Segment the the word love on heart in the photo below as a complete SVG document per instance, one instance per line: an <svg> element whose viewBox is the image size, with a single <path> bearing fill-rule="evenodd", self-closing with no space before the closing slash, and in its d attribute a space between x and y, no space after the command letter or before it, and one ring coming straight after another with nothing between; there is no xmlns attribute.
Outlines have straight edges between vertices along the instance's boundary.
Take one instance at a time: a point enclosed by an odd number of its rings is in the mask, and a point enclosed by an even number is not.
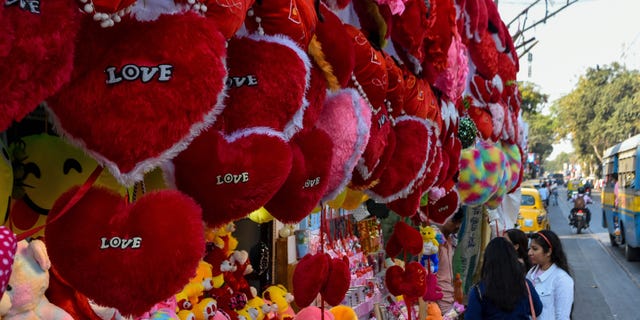
<svg viewBox="0 0 640 320"><path fill-rule="evenodd" d="M18 5L20 9L36 14L40 14L40 0L6 0L5 5L7 7L14 5Z"/></svg>
<svg viewBox="0 0 640 320"><path fill-rule="evenodd" d="M142 244L142 237L133 237L129 239L116 236L109 238L105 237L101 237L101 242L100 249L105 250L110 248L121 249L129 249L127 248L135 249L139 249Z"/></svg>
<svg viewBox="0 0 640 320"><path fill-rule="evenodd" d="M258 85L258 80L256 75L253 75L249 74L251 75L239 76L228 76L227 80L226 80L225 84L227 88L239 88L245 86L249 87Z"/></svg>
<svg viewBox="0 0 640 320"><path fill-rule="evenodd" d="M106 84L113 85L126 81L133 81L140 80L144 83L148 83L155 79L159 82L167 82L172 78L173 66L169 64L162 64L155 66L140 66L133 64L128 64L123 66L119 71L117 67L110 66L105 69L107 76Z"/></svg>
<svg viewBox="0 0 640 320"><path fill-rule="evenodd" d="M217 175L216 178L216 183L217 185L226 184L232 184L247 183L249 180L249 173L247 172L243 172L239 174L226 173L228 174L221 175Z"/></svg>
<svg viewBox="0 0 640 320"><path fill-rule="evenodd" d="M320 177L316 177L316 178L306 180L303 188L311 188L316 186L320 184Z"/></svg>

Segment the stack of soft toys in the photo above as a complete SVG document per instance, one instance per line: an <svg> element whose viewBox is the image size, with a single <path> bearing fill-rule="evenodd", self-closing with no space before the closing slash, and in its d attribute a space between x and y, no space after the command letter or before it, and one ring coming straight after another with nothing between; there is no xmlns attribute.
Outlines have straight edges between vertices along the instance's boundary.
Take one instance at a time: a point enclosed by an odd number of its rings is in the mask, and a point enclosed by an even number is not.
<svg viewBox="0 0 640 320"><path fill-rule="evenodd" d="M251 271L246 252L238 251L229 236L229 224L262 209L281 222L292 224L301 221L320 205L329 204L336 208L355 209L369 198L419 225L444 221L464 204L499 206L505 194L516 189L522 178L521 162L527 134L520 116L521 98L515 81L519 66L517 52L493 0L35 0L6 2L0 9L0 132L3 138L0 166L0 212L19 239L34 238L27 246L35 262L30 264L45 285L48 280L47 298L60 309L50 307L38 289L38 304L27 304L32 312L54 313L76 319L189 317L253 317L261 312L267 317L291 317L288 295L273 288L258 297L243 277ZM319 251L307 255L300 265L313 266L299 271L293 282L295 301L308 306L319 295L331 305L338 305L349 283L348 264ZM408 260L405 268L393 268L392 285L412 301L426 294L437 295L430 271ZM407 288L401 281L413 274L425 275L425 287ZM11 317L23 302L15 297L6 317ZM415 254L423 253L419 234ZM303 275L312 271L317 281L310 281ZM434 252L424 254L432 267ZM27 118L34 110L45 114Z"/></svg>

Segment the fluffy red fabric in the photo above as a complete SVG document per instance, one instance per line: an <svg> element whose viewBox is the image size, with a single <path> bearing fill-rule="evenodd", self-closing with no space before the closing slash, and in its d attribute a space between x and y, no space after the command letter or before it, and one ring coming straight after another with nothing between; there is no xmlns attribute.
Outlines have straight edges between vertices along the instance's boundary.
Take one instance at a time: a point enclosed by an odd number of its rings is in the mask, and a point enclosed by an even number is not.
<svg viewBox="0 0 640 320"><path fill-rule="evenodd" d="M264 206L272 215L280 221L287 223L299 222L315 208L326 191L328 186L328 176L331 166L333 144L330 137L323 131L317 128L303 130L295 135L290 142L293 156L292 169L284 184L272 198Z"/></svg>
<svg viewBox="0 0 640 320"><path fill-rule="evenodd" d="M394 226L394 229L385 247L385 251L389 257L397 257L403 250L407 254L418 255L422 250L422 238L419 231L406 223L402 221L398 221Z"/></svg>
<svg viewBox="0 0 640 320"><path fill-rule="evenodd" d="M384 101L388 86L388 82L385 58L380 51L373 48L364 34L353 26L349 25L345 25L345 29L350 36L355 49L355 66L353 74L362 88L373 108L384 108ZM349 86L353 88L359 88L353 80L349 82Z"/></svg>
<svg viewBox="0 0 640 320"><path fill-rule="evenodd" d="M44 0L39 2L40 6L40 13L33 13L26 9L20 8L20 2L4 7L0 14L0 39L0 74L3 78L0 82L0 132L6 130L13 121L19 121L30 112L34 110L38 104L53 94L69 80L72 72L75 44L74 40L80 25L80 13L73 1Z"/></svg>
<svg viewBox="0 0 640 320"><path fill-rule="evenodd" d="M311 64L307 55L292 41L286 37L260 36L255 35L248 37L230 39L228 50L229 84L228 96L225 100L226 107L222 114L222 120L220 128L229 133L240 129L264 126L289 133L294 132L302 125L302 113L306 107L304 100L305 93L309 85ZM248 77L253 77L251 82Z"/></svg>
<svg viewBox="0 0 640 320"><path fill-rule="evenodd" d="M425 53L425 57L423 64L424 75L427 82L434 85L437 76L447 68L448 64L448 50L451 45L456 26L455 21L455 9L452 1L430 1L431 5L428 22L429 27L426 31L426 36L423 44Z"/></svg>
<svg viewBox="0 0 640 320"><path fill-rule="evenodd" d="M339 305L345 297L346 293L350 286L351 277L351 273L349 269L349 265L348 258L344 257L343 259L335 258L331 259L329 265L329 270L326 282L320 292L323 298L329 305L334 306Z"/></svg>
<svg viewBox="0 0 640 320"><path fill-rule="evenodd" d="M396 145L390 161L381 175L378 183L365 192L373 199L382 203L387 203L401 198L405 198L420 179L425 175L430 156L430 135L435 135L433 122L415 117L409 116L403 116L396 119L394 130L396 137Z"/></svg>
<svg viewBox="0 0 640 320"><path fill-rule="evenodd" d="M482 41L478 42L472 41L468 43L469 54L472 61L476 68L476 72L481 75L486 79L492 79L497 74L498 68L498 52L495 46L495 43L491 35L488 31L483 31L480 35Z"/></svg>
<svg viewBox="0 0 640 320"><path fill-rule="evenodd" d="M261 27L265 34L272 35L282 34L297 42L302 48L307 48L318 20L316 14L313 0L272 0L268 1L259 1L252 6L253 10L253 16L246 18L245 25L249 32L254 33L258 32L258 28ZM260 24L256 20L256 18L261 18Z"/></svg>
<svg viewBox="0 0 640 320"><path fill-rule="evenodd" d="M324 18L324 21L318 23L316 29L316 36L318 40L322 45L322 49L325 55L326 60L330 63L333 69L333 73L336 77L342 87L346 87L349 81L355 66L355 48L350 36L346 31L343 23L337 16L324 5L321 5L320 11Z"/></svg>
<svg viewBox="0 0 640 320"><path fill-rule="evenodd" d="M407 264L404 271L401 266L393 266L387 269L386 273L385 282L386 283L390 293L397 295L402 295L408 298L418 298L423 296L427 289L427 273L424 267L417 262L414 261Z"/></svg>
<svg viewBox="0 0 640 320"><path fill-rule="evenodd" d="M212 228L243 217L267 203L284 183L291 169L292 163L291 148L281 135L272 130L264 128L241 130L230 136L224 136L211 128L196 138L189 147L174 159L176 187L192 197L203 207L203 218Z"/></svg>
<svg viewBox="0 0 640 320"><path fill-rule="evenodd" d="M50 302L63 309L74 319L99 320L104 320L96 314L95 313L89 304L88 298L72 287L61 278L54 266L49 270L50 276L49 286L46 291L46 296Z"/></svg>
<svg viewBox="0 0 640 320"><path fill-rule="evenodd" d="M389 82L386 99L389 103L391 108L390 114L394 119L404 113L405 96L406 86L404 78L404 71L397 64L391 56L385 54L386 65Z"/></svg>
<svg viewBox="0 0 640 320"><path fill-rule="evenodd" d="M327 81L321 69L314 63L313 63L310 74L310 85L306 94L306 99L308 103L304 111L304 115L302 127L305 128L309 128L314 126L323 110L327 92Z"/></svg>
<svg viewBox="0 0 640 320"><path fill-rule="evenodd" d="M375 184L391 159L396 143L395 133L392 128L387 112L386 108L382 108L376 113L372 113L370 135L366 148L353 173L351 183L352 189L365 189L370 187Z"/></svg>
<svg viewBox="0 0 640 320"><path fill-rule="evenodd" d="M293 288L293 293L296 305L301 308L303 308L310 305L320 292L320 291L325 284L328 278L330 266L330 257L324 253L318 253L314 254L307 254L299 261L294 271L292 280Z"/></svg>
<svg viewBox="0 0 640 320"><path fill-rule="evenodd" d="M400 55L404 63L408 65L410 70L415 73L424 59L424 55L423 42L426 36L426 32L429 27L427 19L427 8L425 2L420 0L410 0L405 3L405 10L401 15L393 17L391 36L394 44L399 50L395 50L405 54ZM409 55L414 58L408 58L407 55Z"/></svg>
<svg viewBox="0 0 640 320"><path fill-rule="evenodd" d="M124 21L111 28L105 29L96 24L91 17L86 17L78 42L84 44L77 49L71 82L48 102L58 119L58 126L96 158L107 165L116 178L123 184L131 184L142 179L144 173L158 165L169 160L187 147L189 142L206 126L214 122L220 110L226 72L223 61L226 52L224 39L211 22L193 13L188 13L181 15L162 15L157 20L148 22ZM141 72L139 67L158 67L163 65L170 69ZM145 74L150 75L145 83ZM124 68L127 72L120 74Z"/></svg>
<svg viewBox="0 0 640 320"><path fill-rule="evenodd" d="M399 215L403 217L414 217L419 208L423 187L419 186L411 190L411 193L404 198L397 199L387 204L388 207Z"/></svg>
<svg viewBox="0 0 640 320"><path fill-rule="evenodd" d="M0 6L0 17L3 17L0 21L0 32L3 36L0 39L0 58L4 58L10 52L12 43L13 43L15 36L15 32L14 28L9 20L4 18L4 15L5 6Z"/></svg>
<svg viewBox="0 0 640 320"><path fill-rule="evenodd" d="M245 20L247 11L255 2L255 0L244 0L222 1L212 1L206 0L207 11L205 13L207 18L209 18L214 21L225 38L230 39L241 27Z"/></svg>
<svg viewBox="0 0 640 320"><path fill-rule="evenodd" d="M316 126L324 131L333 139L333 154L330 174L326 194L322 199L330 200L343 190L347 183L351 180L352 172L365 149L369 136L371 124L371 110L354 89L344 89L335 94L329 96L324 107Z"/></svg>
<svg viewBox="0 0 640 320"><path fill-rule="evenodd" d="M485 0L466 0L464 10L464 16L468 19L465 23L464 29L459 31L464 41L466 45L472 41L479 42L481 33L488 29L488 14L485 2Z"/></svg>
<svg viewBox="0 0 640 320"><path fill-rule="evenodd" d="M200 208L195 201L179 192L166 190L146 194L130 205L117 194L106 189L92 188L65 214L60 215L60 211L78 190L75 186L57 200L48 216L50 223L45 230L46 245L51 261L62 278L75 288L100 305L113 307L127 315L138 315L149 310L152 306L178 292L193 274L204 251L204 236Z"/></svg>

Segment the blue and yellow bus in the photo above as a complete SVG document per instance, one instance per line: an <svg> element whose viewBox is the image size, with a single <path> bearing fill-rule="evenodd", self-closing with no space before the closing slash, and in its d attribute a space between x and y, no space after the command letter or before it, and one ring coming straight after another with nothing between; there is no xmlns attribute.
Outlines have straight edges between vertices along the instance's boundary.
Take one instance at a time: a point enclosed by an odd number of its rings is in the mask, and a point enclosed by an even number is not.
<svg viewBox="0 0 640 320"><path fill-rule="evenodd" d="M605 183L601 198L603 213L603 227L607 227L612 246L625 246L625 256L628 261L640 260L640 133L610 148L605 151L603 158L603 176Z"/></svg>

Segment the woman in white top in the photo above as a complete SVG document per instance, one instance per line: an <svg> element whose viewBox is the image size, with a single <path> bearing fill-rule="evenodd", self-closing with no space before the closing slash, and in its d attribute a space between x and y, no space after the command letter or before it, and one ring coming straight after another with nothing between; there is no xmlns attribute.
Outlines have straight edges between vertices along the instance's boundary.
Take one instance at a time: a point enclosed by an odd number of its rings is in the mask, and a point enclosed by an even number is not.
<svg viewBox="0 0 640 320"><path fill-rule="evenodd" d="M527 274L526 278L533 283L543 305L543 310L541 315L536 319L541 320L569 320L574 299L574 283L572 278L569 273L568 263L559 238L555 233L549 230L544 230L530 236L532 239L528 253L531 262L534 266Z"/></svg>

